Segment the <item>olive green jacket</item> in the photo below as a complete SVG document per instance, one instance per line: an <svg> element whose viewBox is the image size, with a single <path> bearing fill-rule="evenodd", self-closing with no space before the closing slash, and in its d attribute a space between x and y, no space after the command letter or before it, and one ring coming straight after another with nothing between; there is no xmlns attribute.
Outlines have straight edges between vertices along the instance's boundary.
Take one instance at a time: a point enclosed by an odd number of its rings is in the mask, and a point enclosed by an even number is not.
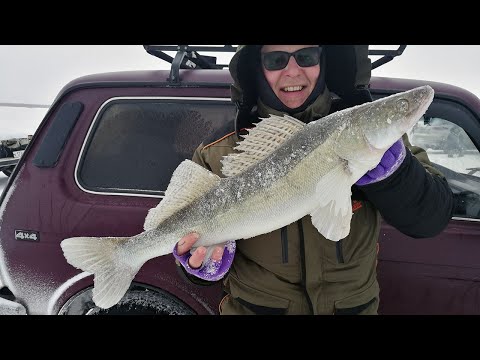
<svg viewBox="0 0 480 360"><path fill-rule="evenodd" d="M250 313L252 307L256 313L315 314L331 314L344 311L375 313L378 305L379 288L376 277L377 245L380 222L380 215L369 201L363 200L352 200L353 213L350 234L344 239L338 242L329 241L321 235L312 224L310 215L286 227L257 237L237 241L237 251L230 271L224 280L225 291L233 297L222 303L222 313ZM201 144L194 153L193 160L221 177L221 159L232 152L240 138L232 132L208 145ZM425 167L437 172L430 165L425 152L418 148L412 147L405 138L407 145L419 160L424 160ZM247 309L234 302L234 298L246 305Z"/></svg>

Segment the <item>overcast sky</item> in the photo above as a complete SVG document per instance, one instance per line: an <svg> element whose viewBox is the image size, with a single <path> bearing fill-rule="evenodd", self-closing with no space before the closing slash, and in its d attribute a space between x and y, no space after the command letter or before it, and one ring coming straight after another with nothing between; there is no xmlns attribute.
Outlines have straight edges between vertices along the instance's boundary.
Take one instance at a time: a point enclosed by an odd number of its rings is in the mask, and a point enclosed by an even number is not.
<svg viewBox="0 0 480 360"><path fill-rule="evenodd" d="M49 105L64 85L74 78L92 73L144 69L169 69L169 64L145 52L142 45L0 45L0 103L24 103ZM403 55L373 71L373 76L387 76L444 82L463 87L480 97L480 83L478 74L480 74L480 45L408 45ZM48 109L26 109L10 107L0 107L0 139L16 136L25 136L33 133ZM231 55L219 54L219 63L227 63Z"/></svg>

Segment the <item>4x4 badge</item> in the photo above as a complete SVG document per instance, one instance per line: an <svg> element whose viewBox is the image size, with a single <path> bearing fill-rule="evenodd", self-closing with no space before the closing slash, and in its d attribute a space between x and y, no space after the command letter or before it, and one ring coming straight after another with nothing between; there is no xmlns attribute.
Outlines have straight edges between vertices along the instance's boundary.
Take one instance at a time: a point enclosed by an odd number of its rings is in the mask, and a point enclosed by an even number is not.
<svg viewBox="0 0 480 360"><path fill-rule="evenodd" d="M35 231L25 230L15 230L15 239L18 240L38 241L39 241L39 232Z"/></svg>

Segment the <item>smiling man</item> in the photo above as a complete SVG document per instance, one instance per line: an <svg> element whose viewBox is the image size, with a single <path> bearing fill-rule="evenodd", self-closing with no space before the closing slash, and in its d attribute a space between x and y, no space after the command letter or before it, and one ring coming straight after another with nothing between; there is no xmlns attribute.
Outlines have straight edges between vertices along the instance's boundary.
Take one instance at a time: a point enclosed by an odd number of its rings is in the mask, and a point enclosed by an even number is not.
<svg viewBox="0 0 480 360"><path fill-rule="evenodd" d="M298 45L288 45L284 46L272 45L264 45L261 51L261 57L263 65L262 70L264 77L268 83L269 88L265 88L260 77L260 89L263 90L261 94L269 99L272 99L270 88L283 106L279 104L281 107L286 106L289 111L294 111L304 105L311 94L315 96L314 88L317 86L321 91L324 82L318 82L320 71L320 59L322 48L318 46Z"/></svg>

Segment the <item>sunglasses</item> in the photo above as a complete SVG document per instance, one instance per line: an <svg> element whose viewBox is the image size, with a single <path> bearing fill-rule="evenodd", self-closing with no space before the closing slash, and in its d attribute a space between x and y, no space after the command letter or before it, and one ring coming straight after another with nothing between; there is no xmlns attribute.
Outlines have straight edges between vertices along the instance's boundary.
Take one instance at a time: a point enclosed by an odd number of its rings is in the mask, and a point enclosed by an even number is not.
<svg viewBox="0 0 480 360"><path fill-rule="evenodd" d="M300 49L292 53L287 52L283 51L275 51L264 53L261 56L263 65L266 70L273 71L280 70L286 67L288 63L291 56L293 56L300 67L309 67L314 66L319 64L320 60L320 56L322 51L322 47L310 47L306 48Z"/></svg>

